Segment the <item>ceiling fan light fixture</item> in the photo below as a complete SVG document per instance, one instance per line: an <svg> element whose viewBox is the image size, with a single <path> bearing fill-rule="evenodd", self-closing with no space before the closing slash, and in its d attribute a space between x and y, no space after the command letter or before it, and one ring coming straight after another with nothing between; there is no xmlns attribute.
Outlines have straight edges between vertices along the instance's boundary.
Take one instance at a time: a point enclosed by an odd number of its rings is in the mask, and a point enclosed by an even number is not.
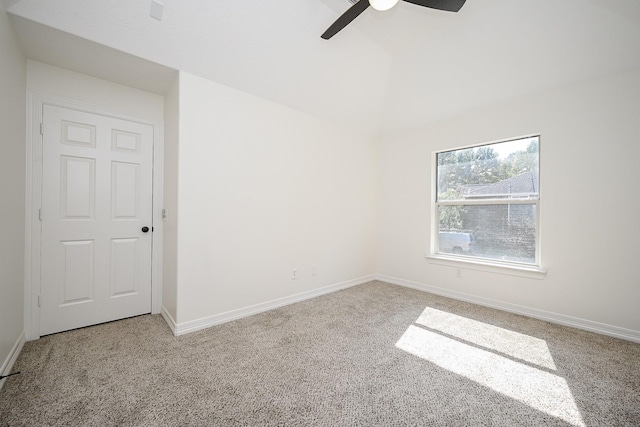
<svg viewBox="0 0 640 427"><path fill-rule="evenodd" d="M369 0L370 5L375 9L379 11L385 11L390 9L397 4L399 0ZM367 0L363 0L361 1L365 1Z"/></svg>
<svg viewBox="0 0 640 427"><path fill-rule="evenodd" d="M354 20L370 6L379 11L385 11L391 8L397 4L399 0L348 0L352 6L347 9L321 36L322 39L328 40ZM464 4L466 0L404 0L404 1L425 7L435 9L453 12L458 12Z"/></svg>

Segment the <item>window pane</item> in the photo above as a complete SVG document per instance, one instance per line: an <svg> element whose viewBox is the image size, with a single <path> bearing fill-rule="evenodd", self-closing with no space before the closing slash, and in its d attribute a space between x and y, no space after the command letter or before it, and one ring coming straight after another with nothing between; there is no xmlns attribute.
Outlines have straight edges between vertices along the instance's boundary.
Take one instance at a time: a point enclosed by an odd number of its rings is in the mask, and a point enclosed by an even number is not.
<svg viewBox="0 0 640 427"><path fill-rule="evenodd" d="M461 254L473 257L522 263L535 264L536 232L536 209L535 204L507 204L503 205L478 205L438 206L439 223L438 252Z"/></svg>
<svg viewBox="0 0 640 427"><path fill-rule="evenodd" d="M458 150L437 153L437 201L494 199L513 198L538 198L539 143L538 137L530 137Z"/></svg>

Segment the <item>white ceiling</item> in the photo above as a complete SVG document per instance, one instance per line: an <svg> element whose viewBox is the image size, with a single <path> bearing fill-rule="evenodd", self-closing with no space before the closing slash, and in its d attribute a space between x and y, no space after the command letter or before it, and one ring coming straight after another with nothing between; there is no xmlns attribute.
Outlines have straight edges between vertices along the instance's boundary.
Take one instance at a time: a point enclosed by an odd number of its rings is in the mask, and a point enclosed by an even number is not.
<svg viewBox="0 0 640 427"><path fill-rule="evenodd" d="M632 69L640 69L640 0L469 0L458 14L437 11L402 2L386 13L370 8L328 42L319 36L350 4L345 0L241 0L229 1L199 0L158 0L165 5L162 22L149 17L151 0L3 0L27 57L161 94L175 75L173 70L183 70L372 135L381 136L409 129L500 101Z"/></svg>
<svg viewBox="0 0 640 427"><path fill-rule="evenodd" d="M176 70L158 64L70 34L13 15L11 20L21 45L29 58L60 67L147 91L162 94L166 93L177 74Z"/></svg>

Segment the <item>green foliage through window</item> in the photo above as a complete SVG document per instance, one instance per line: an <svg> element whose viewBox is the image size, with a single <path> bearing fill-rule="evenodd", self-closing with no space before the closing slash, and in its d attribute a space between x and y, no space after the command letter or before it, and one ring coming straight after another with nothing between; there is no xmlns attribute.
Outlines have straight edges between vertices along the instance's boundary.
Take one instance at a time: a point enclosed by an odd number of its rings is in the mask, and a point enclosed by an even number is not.
<svg viewBox="0 0 640 427"><path fill-rule="evenodd" d="M485 184L494 184L526 173L537 172L539 167L538 137L523 139L451 151L442 152L437 154L438 200L458 200L470 193L476 188Z"/></svg>

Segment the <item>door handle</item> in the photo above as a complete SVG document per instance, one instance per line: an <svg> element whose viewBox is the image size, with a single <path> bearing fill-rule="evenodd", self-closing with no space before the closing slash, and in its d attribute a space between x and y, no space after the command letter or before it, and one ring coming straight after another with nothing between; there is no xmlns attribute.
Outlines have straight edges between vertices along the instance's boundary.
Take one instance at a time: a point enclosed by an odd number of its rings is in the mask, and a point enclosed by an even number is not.
<svg viewBox="0 0 640 427"><path fill-rule="evenodd" d="M143 226L141 230L143 233L147 233L149 231L149 227L145 226L144 227Z"/></svg>

